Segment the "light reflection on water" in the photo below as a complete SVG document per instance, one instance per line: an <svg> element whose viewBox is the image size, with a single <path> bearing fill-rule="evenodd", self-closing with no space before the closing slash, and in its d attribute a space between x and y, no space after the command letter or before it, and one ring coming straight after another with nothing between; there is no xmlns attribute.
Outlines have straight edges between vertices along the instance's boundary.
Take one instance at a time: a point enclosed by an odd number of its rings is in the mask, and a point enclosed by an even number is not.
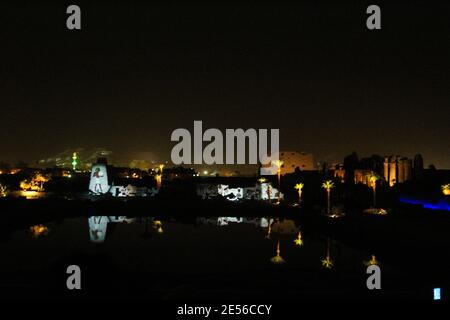
<svg viewBox="0 0 450 320"><path fill-rule="evenodd" d="M175 270L182 265L187 270L207 270L207 266L224 270L245 269L256 267L269 267L274 256L281 255L286 264L292 267L321 269L335 267L351 270L359 270L365 261L370 260L371 254L352 249L321 235L308 234L296 221L288 219L268 218L218 217L211 218L199 217L185 222L169 219L162 221L155 217L128 218L124 216L94 216L87 218L64 219L56 225L52 222L51 229L42 224L32 227L33 230L46 230L41 237L25 237L21 231L17 230L9 242L21 243L21 249L16 256L18 260L30 250L35 257L32 264L41 265L64 253L83 252L93 254L97 252L108 253L120 267L129 270ZM15 261L9 261L12 266Z"/></svg>
<svg viewBox="0 0 450 320"><path fill-rule="evenodd" d="M157 290L164 292L178 291L179 282L196 291L200 287L210 290L230 290L234 292L265 292L269 286L273 291L282 288L286 292L296 292L301 288L308 290L330 290L336 286L328 282L353 281L355 286L359 285L361 277L365 277L364 261L370 261L371 253L355 250L323 235L311 232L294 220L269 217L258 218L226 217L206 218L202 217L171 218L162 216L129 218L125 216L94 216L71 218L36 224L33 230L47 230L38 237L30 236L30 227L13 231L5 241L0 241L0 249L7 258L0 265L0 282L13 277L20 284L25 274L32 274L36 282L50 270L61 270L69 264L78 264L96 279L99 272L105 274L106 280L119 274L126 280L117 287L128 286L128 278L135 279L134 286L141 286L150 292ZM333 264L331 270L324 266L324 260ZM53 271L49 275L46 279L54 279ZM321 288L309 287L314 284Z"/></svg>

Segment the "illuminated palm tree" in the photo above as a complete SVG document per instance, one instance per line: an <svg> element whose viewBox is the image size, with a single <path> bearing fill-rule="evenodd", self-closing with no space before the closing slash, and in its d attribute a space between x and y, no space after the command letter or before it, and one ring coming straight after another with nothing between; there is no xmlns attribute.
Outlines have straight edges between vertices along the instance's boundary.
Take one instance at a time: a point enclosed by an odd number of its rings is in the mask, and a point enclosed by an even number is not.
<svg viewBox="0 0 450 320"><path fill-rule="evenodd" d="M280 202L281 186L281 168L283 164L283 161L279 160L275 160L277 161L273 161L273 164L275 164L277 168L278 186L279 190L278 191L278 202Z"/></svg>
<svg viewBox="0 0 450 320"><path fill-rule="evenodd" d="M296 187L294 188L298 190L299 204L299 206L301 202L302 190L304 186L304 184L302 183L298 183L294 186Z"/></svg>
<svg viewBox="0 0 450 320"><path fill-rule="evenodd" d="M303 246L303 243L301 231L299 231L297 237L294 241L295 245L299 246Z"/></svg>
<svg viewBox="0 0 450 320"><path fill-rule="evenodd" d="M276 256L272 258L271 257L271 262L275 264L280 264L285 263L285 261L280 255L280 242L278 239L277 246Z"/></svg>
<svg viewBox="0 0 450 320"><path fill-rule="evenodd" d="M373 206L375 209L376 205L376 183L380 178L377 174L373 173L372 172L369 176L370 185L373 191Z"/></svg>
<svg viewBox="0 0 450 320"><path fill-rule="evenodd" d="M442 184L441 189L444 195L450 195L450 183L448 184L443 185Z"/></svg>
<svg viewBox="0 0 450 320"><path fill-rule="evenodd" d="M379 263L376 258L375 255L371 255L371 259L369 261L365 261L364 264L364 265L368 266L375 265L379 265Z"/></svg>
<svg viewBox="0 0 450 320"><path fill-rule="evenodd" d="M334 263L330 255L330 240L328 237L327 242L327 251L326 256L322 261L321 259L322 266L323 266L328 269L329 269L333 268L334 264Z"/></svg>
<svg viewBox="0 0 450 320"><path fill-rule="evenodd" d="M334 188L334 183L330 180L328 180L323 182L322 187L323 188L326 190L327 194L327 213L330 214L331 212L331 201L330 197L331 193L331 189Z"/></svg>
<svg viewBox="0 0 450 320"><path fill-rule="evenodd" d="M157 184L157 188L161 188L162 184L162 180L163 174L164 164L161 164L158 166L159 170L158 174L155 176Z"/></svg>
<svg viewBox="0 0 450 320"><path fill-rule="evenodd" d="M155 176L156 180L158 190L160 187L161 189L162 183L162 176L161 174L158 174Z"/></svg>
<svg viewBox="0 0 450 320"><path fill-rule="evenodd" d="M50 178L48 175L44 175L40 173L38 173L33 177L32 182L32 186L33 190L34 188L38 190L36 191L44 191L44 187L43 189L44 184L50 180Z"/></svg>

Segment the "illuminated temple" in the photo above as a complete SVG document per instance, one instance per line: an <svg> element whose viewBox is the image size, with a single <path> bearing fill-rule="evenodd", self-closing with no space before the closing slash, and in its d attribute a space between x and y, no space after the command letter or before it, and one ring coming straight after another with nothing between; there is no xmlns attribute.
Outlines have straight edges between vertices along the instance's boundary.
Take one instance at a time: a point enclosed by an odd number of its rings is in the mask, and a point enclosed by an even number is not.
<svg viewBox="0 0 450 320"><path fill-rule="evenodd" d="M405 157L395 156L391 156L385 158L383 166L384 170L384 178L389 184L390 187L397 183L404 183L404 182L412 179L412 160Z"/></svg>

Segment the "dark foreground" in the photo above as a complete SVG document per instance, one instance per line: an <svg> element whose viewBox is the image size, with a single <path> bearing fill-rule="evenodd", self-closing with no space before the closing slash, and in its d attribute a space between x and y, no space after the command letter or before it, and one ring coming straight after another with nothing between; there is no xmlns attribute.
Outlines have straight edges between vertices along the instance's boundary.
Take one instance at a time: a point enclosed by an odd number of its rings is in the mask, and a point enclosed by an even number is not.
<svg viewBox="0 0 450 320"><path fill-rule="evenodd" d="M77 214L69 210L62 210L65 204L57 202L46 207L29 201L20 205L15 204L16 212L12 212L12 204L4 204L0 245L3 260L0 269L0 295L6 298L54 299L93 298L146 299L170 301L240 301L252 299L287 300L311 299L350 300L432 300L434 287L441 287L442 299L447 299L450 288L450 261L447 257L450 241L448 235L450 216L444 212L429 211L409 206L400 206L386 216L372 216L350 211L345 218L331 219L314 212L282 207L276 208L206 204L202 208L186 205L186 209L168 213L157 208L143 208L148 214L139 213L137 203L129 205L130 213L126 209L126 204L114 204L114 214L136 218L125 223L108 224L106 240L102 243L91 243L87 216L106 214L107 204L80 203L69 208L84 209ZM366 263L374 254L382 271L382 290L367 290ZM66 270L69 265L79 265L82 271L82 290L71 291L66 288L67 275ZM274 264L269 260L275 256L278 241L285 264ZM44 225L49 229L45 234L37 235L29 231L32 225ZM334 267L328 270L321 264L328 251ZM247 217L244 221L233 219L221 226L217 217ZM261 218L274 222L270 235ZM293 244L299 230L302 234L303 246ZM153 226L155 221L162 221L162 231Z"/></svg>

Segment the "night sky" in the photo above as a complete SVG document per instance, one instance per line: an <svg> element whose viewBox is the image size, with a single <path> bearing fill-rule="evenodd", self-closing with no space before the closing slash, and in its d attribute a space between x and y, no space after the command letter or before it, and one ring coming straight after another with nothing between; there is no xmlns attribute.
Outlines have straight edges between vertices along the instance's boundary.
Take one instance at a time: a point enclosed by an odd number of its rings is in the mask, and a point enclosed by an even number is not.
<svg viewBox="0 0 450 320"><path fill-rule="evenodd" d="M119 4L72 2L38 4L33 2L3 1L0 5L0 107L2 123L0 129L0 160L30 162L53 155L70 148L104 147L118 153L152 152L160 160L170 160L170 134L176 127L192 130L194 120L203 120L204 128L280 128L280 149L312 152L318 160L339 161L354 150L361 156L397 154L409 156L422 152L426 166L432 162L439 168L450 168L450 3L433 1L411 4L407 1L390 5L379 3L382 10L382 30L370 31L366 28L366 7L377 1L345 1L341 4L241 4L237 3L167 5L128 1ZM82 12L82 31L66 30L66 6L73 3L80 5Z"/></svg>

